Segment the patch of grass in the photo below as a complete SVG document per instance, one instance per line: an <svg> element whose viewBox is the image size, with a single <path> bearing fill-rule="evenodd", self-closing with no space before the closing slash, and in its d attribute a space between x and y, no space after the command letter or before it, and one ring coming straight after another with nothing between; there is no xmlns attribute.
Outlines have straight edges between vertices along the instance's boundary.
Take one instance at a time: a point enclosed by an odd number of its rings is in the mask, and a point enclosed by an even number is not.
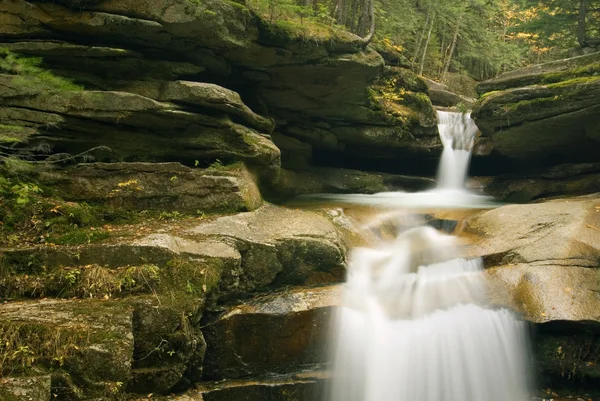
<svg viewBox="0 0 600 401"><path fill-rule="evenodd" d="M33 367L39 364L49 369L61 367L71 354L78 351L80 347L87 343L87 334L86 329L82 328L78 331L69 330L49 325L6 321L0 323L0 361L0 376L37 374Z"/></svg>
<svg viewBox="0 0 600 401"><path fill-rule="evenodd" d="M47 242L58 245L72 245L72 246L88 244L101 241L110 237L110 234L106 231L102 230L96 231L91 231L87 229L76 228L63 234L50 234L47 239Z"/></svg>
<svg viewBox="0 0 600 401"><path fill-rule="evenodd" d="M83 87L74 83L68 79L54 75L52 72L40 67L43 61L41 58L29 57L20 56L4 48L0 48L0 71L15 75L13 83L20 86L42 90L79 91L83 90Z"/></svg>

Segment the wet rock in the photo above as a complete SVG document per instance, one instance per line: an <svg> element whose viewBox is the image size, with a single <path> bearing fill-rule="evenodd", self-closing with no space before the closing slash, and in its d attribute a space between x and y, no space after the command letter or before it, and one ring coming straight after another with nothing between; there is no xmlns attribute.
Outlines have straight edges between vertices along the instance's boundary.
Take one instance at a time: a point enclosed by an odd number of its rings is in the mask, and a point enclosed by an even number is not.
<svg viewBox="0 0 600 401"><path fill-rule="evenodd" d="M212 385L201 385L198 390L202 396L202 401L224 401L233 400L256 401L266 400L283 401L303 401L317 399L323 396L323 374L307 372L280 378L271 378L243 381L230 380Z"/></svg>
<svg viewBox="0 0 600 401"><path fill-rule="evenodd" d="M207 346L204 375L205 379L235 378L268 373L285 373L297 370L304 366L327 362L328 329L332 320L332 307L337 304L340 294L339 287L322 287L322 288L290 290L280 294L276 294L255 298L248 302L228 308L217 320L207 325L205 331Z"/></svg>
<svg viewBox="0 0 600 401"><path fill-rule="evenodd" d="M600 286L600 234L600 203L596 194L585 197L562 199L535 204L506 206L480 214L466 220L464 232L474 242L468 248L471 254L483 257L490 280L490 293L492 302L497 305L506 306L518 312L525 320L535 323L538 330L534 343L536 371L540 376L540 382L552 388L591 387L599 375L597 365L600 358L598 351L598 329L600 321L600 297L598 293Z"/></svg>
<svg viewBox="0 0 600 401"><path fill-rule="evenodd" d="M178 163L92 163L79 164L73 168L51 170L39 173L38 180L58 192L65 201L83 201L131 210L145 210L178 211L184 213L206 213L223 212L228 213L241 211L254 210L262 204L261 196L251 173L241 164L204 169L186 167Z"/></svg>
<svg viewBox="0 0 600 401"><path fill-rule="evenodd" d="M488 266L523 264L542 266L562 266L566 268L573 266L592 268L598 266L600 259L600 237L598 233L600 222L599 202L597 196L591 196L556 200L537 204L504 206L475 216L466 221L464 231L465 235L474 236L474 244L469 248L474 255L482 256Z"/></svg>
<svg viewBox="0 0 600 401"><path fill-rule="evenodd" d="M9 401L47 401L51 399L51 388L50 375L46 376L20 377L8 377L0 378L0 398Z"/></svg>

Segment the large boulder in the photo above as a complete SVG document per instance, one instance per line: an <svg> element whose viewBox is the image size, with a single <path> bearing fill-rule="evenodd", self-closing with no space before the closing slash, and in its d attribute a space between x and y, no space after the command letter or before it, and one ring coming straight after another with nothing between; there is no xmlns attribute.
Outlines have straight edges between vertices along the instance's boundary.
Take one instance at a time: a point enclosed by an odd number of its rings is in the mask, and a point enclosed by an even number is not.
<svg viewBox="0 0 600 401"><path fill-rule="evenodd" d="M49 170L39 173L37 179L41 184L50 188L66 201L89 202L98 205L137 211L152 210L171 213L175 212L196 214L207 213L229 213L253 210L262 205L262 198L251 173L240 163L228 166L218 165L209 169L192 168L176 163L83 163L71 168Z"/></svg>
<svg viewBox="0 0 600 401"><path fill-rule="evenodd" d="M538 204L506 206L474 216L466 221L463 233L471 242L467 249L472 256L481 256L488 267L492 300L497 305L507 306L520 313L526 320L537 324L538 333L535 339L536 369L542 385L590 388L600 375L598 345L598 329L600 325L600 298L597 293L600 286L600 204L597 195L584 197L556 200Z"/></svg>
<svg viewBox="0 0 600 401"><path fill-rule="evenodd" d="M289 373L328 361L328 330L333 317L332 307L338 303L340 298L340 288L336 286L310 289L298 289L256 298L250 301L229 308L203 330L208 344L205 362L204 378L211 380L240 377L264 374Z"/></svg>

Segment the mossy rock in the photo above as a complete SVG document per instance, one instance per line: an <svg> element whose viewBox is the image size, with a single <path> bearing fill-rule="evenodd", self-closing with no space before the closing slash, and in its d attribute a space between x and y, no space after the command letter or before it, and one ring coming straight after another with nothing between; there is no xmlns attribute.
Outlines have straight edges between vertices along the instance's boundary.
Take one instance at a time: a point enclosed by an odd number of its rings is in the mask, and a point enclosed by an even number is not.
<svg viewBox="0 0 600 401"><path fill-rule="evenodd" d="M2 374L31 374L37 371L65 371L77 378L76 385L85 387L88 394L113 395L123 391L122 384L129 381L131 373L131 360L133 352L132 316L130 307L116 303L95 300L89 301L48 301L26 302L4 304L0 309L2 320L0 327L4 341L1 351L3 355Z"/></svg>
<svg viewBox="0 0 600 401"><path fill-rule="evenodd" d="M474 109L473 116L483 135L491 137L494 142L494 150L510 158L526 160L535 163L555 164L575 162L597 161L596 149L600 144L600 128L597 117L600 106L600 76L587 76L574 78L556 83L493 92L482 98Z"/></svg>

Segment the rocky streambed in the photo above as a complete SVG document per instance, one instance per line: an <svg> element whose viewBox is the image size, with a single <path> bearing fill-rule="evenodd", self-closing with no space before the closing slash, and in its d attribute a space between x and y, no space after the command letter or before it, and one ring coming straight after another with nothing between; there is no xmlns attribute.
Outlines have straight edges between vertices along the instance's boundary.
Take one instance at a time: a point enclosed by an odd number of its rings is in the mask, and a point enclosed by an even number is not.
<svg viewBox="0 0 600 401"><path fill-rule="evenodd" d="M0 398L13 401L157 399L202 400L297 400L317 397L328 374L326 340L350 248L371 241L361 224L373 211L320 206L305 210L275 205L300 194L325 192L370 193L391 190L421 190L431 187L441 148L429 89L422 79L406 69L386 66L381 56L354 35L318 23L273 25L248 5L225 0L95 1L9 1L0 2L0 144L3 166L11 167L0 178ZM493 284L494 302L519 312L534 327L535 370L539 375L538 385L561 395L597 391L599 357L600 219L597 97L598 55L594 54L510 73L480 84L474 115L481 132L476 142L470 187L519 204L461 214L423 213L421 219L436 227L449 227L465 241L464 252L483 258ZM447 106L460 98L444 96Z"/></svg>

